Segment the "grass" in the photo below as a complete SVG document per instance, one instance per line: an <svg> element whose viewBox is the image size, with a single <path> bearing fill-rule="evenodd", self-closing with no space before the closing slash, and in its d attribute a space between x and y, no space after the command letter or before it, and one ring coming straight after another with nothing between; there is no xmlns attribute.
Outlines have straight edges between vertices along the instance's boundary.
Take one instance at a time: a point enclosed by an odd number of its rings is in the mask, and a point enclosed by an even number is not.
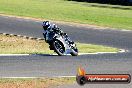
<svg viewBox="0 0 132 88"><path fill-rule="evenodd" d="M130 9L129 10L113 8L107 8L97 7L97 3L96 6L95 6L85 2L79 2L63 0L20 0L22 1L16 0L0 0L0 13L13 15L31 17L36 18L40 18L50 20L64 21L81 23L88 24L96 25L100 26L109 27L120 29L128 29L132 30L132 10ZM120 6L120 8L125 8L125 6ZM127 7L129 8L131 8L131 6Z"/></svg>
<svg viewBox="0 0 132 88"><path fill-rule="evenodd" d="M132 6L127 6L117 5L107 4L95 3L88 3L84 4L84 5L96 7L108 8L121 9L127 10L131 9L132 11Z"/></svg>
<svg viewBox="0 0 132 88"><path fill-rule="evenodd" d="M79 52L84 53L90 53L103 52L118 52L119 50L119 49L111 47L99 45L88 44L78 43L77 42L77 46L79 50Z"/></svg>
<svg viewBox="0 0 132 88"><path fill-rule="evenodd" d="M43 40L33 40L20 37L13 36L7 35L9 36L1 35L0 36L0 54L53 54L54 52L50 50L49 49L48 44ZM118 52L119 50L120 49L109 47L107 47L99 45L85 44L81 43L77 43L77 47L78 47L80 53L87 53L102 52Z"/></svg>
<svg viewBox="0 0 132 88"><path fill-rule="evenodd" d="M1 78L0 81L0 88L56 88L58 86L66 85L71 84L75 82L75 78L26 78L28 79L22 78L14 78L16 79L12 78L14 79L8 78L3 78L5 79Z"/></svg>

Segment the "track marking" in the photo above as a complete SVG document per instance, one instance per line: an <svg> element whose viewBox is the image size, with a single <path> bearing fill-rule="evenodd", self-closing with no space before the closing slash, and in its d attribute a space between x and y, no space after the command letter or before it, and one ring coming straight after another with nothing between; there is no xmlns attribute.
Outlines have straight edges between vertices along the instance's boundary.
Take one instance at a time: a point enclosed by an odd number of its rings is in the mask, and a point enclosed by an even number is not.
<svg viewBox="0 0 132 88"><path fill-rule="evenodd" d="M25 36L21 35L12 34L4 33L0 33L0 34L13 36L22 37L28 39L32 39L39 40L43 40L45 39L41 38L30 37L23 35Z"/></svg>
<svg viewBox="0 0 132 88"><path fill-rule="evenodd" d="M127 50L122 49L118 52L104 52L90 53L80 53L77 55L91 55L94 54L92 55L101 54L108 54L121 53L127 52ZM0 54L0 56L29 56L30 55L31 56L44 55L46 56L47 54L4 54ZM57 54L48 54L49 55L59 55ZM70 55L72 54L68 54L66 55Z"/></svg>
<svg viewBox="0 0 132 88"><path fill-rule="evenodd" d="M0 54L0 56L29 56L31 54Z"/></svg>
<svg viewBox="0 0 132 88"><path fill-rule="evenodd" d="M72 78L77 76L54 76L52 77L63 78Z"/></svg>

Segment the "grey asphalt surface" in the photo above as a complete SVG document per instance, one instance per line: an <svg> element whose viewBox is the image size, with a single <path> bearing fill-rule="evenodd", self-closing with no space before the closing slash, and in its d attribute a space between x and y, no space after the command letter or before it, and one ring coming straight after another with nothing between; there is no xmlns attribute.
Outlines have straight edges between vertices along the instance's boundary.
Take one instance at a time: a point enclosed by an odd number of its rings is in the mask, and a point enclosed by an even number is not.
<svg viewBox="0 0 132 88"><path fill-rule="evenodd" d="M66 25L62 24L58 24L72 39L78 42L88 43L105 45L126 49L130 51L125 53L112 54L108 54L88 55L83 55L75 57L69 56L60 56L44 55L16 56L0 56L0 77L34 77L55 76L71 76L76 75L77 69L80 65L81 66L87 71L87 73L93 74L92 73L96 74L99 73L105 74L106 73L115 73L132 74L132 33L131 31L111 30L102 30L94 29L86 27L79 27ZM1 16L0 19L0 33L10 33L24 35L32 37L38 37L43 38L42 33L42 31L41 22L36 22L32 20L28 20L12 18L5 17ZM131 88L132 84L131 83L129 84L121 84L123 85L115 84L114 85L108 84L104 84L106 85L100 84L95 84L97 85L90 84L83 86L87 88L89 87L92 88L114 88L112 87L119 88ZM64 86L60 88L68 88L72 87L79 88L80 86L76 84L68 86L64 87Z"/></svg>

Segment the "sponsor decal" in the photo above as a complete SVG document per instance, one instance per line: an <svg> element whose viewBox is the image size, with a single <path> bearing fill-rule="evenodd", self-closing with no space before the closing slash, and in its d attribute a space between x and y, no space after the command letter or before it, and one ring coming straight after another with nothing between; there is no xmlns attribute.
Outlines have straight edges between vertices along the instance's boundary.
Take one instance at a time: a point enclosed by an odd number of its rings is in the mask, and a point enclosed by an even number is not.
<svg viewBox="0 0 132 88"><path fill-rule="evenodd" d="M117 83L121 84L126 83L130 83L131 81L131 76L128 74L86 74L85 70L82 68L78 68L78 72L76 76L76 80L79 85L83 85L87 83L88 84L97 84L108 83L113 84Z"/></svg>

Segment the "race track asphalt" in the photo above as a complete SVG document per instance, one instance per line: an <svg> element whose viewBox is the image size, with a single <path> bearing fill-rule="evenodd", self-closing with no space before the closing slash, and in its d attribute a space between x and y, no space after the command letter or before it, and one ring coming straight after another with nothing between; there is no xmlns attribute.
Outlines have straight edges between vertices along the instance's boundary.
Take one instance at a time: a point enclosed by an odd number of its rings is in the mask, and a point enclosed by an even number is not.
<svg viewBox="0 0 132 88"><path fill-rule="evenodd" d="M115 54L106 54L86 55L82 55L75 57L70 56L66 56L46 55L40 55L20 56L0 56L0 77L32 77L63 76L75 76L77 72L77 67L81 66L85 69L87 73L103 73L101 74L110 73L116 73L131 74L132 76L132 31L128 31L105 29L98 29L87 27L79 27L74 25L62 24L58 24L62 29L65 32L74 40L78 42L95 44L99 44L104 45L116 47L128 50L128 52ZM41 22L25 19L17 19L13 17L1 16L0 17L0 33L6 33L24 35L32 37L36 37L43 38L42 33L42 31ZM93 85L91 84L84 87L88 88L89 85L90 87L91 88L120 88L131 88L132 84L130 83L131 84L117 85L119 84L109 85L102 85L104 84L97 85ZM76 87L76 88L81 87L76 84L68 87L66 85L66 88L73 87L71 88Z"/></svg>

